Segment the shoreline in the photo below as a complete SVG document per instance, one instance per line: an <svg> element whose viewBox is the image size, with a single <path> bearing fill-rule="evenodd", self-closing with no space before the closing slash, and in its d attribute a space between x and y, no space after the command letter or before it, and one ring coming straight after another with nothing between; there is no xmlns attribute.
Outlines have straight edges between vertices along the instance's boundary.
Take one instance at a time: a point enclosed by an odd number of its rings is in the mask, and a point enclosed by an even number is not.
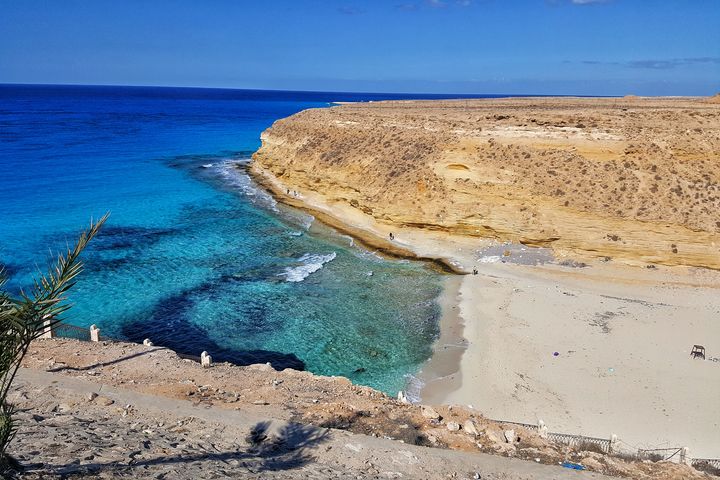
<svg viewBox="0 0 720 480"><path fill-rule="evenodd" d="M553 264L531 265L479 262L478 252L488 243L479 238L464 238L442 232L386 225L340 202L330 202L314 191L298 191L297 196L286 197L287 186L251 162L250 175L279 201L318 215L319 220L362 240L363 245L392 247L394 256L410 250L412 259L441 258L443 263L464 274L477 267L481 274L446 277L441 298L440 336L434 344L432 357L421 367L418 378L426 383L420 391L423 404L467 405L488 417L532 424L541 418L553 430L601 437L615 434L628 443L648 448L678 442L705 456L716 456L720 449L720 439L714 434L720 414L720 405L709 407L700 398L720 397L720 366L711 362L688 362L687 351L694 343L706 343L720 337L720 326L713 320L720 309L720 272L686 267L657 267L649 269L613 262L591 262L587 269ZM384 239L390 231L395 233L395 244ZM672 363L666 365L671 350Z"/></svg>
<svg viewBox="0 0 720 480"><path fill-rule="evenodd" d="M277 182L270 179L268 173L263 174L253 170L253 163L246 171L253 181L268 192L278 201L311 215L321 222L344 234L351 236L359 245L369 250L374 250L389 257L415 260L429 263L442 272L464 275L469 273L459 267L458 264L446 258L422 255L408 248L392 242L374 232L350 225L328 212L305 202L300 198L294 197L283 193L283 188L278 186Z"/></svg>
<svg viewBox="0 0 720 480"><path fill-rule="evenodd" d="M453 276L445 278L443 285L443 290L438 300L442 312L439 321L439 335L434 343L432 356L425 362L416 376L422 383L418 395L418 399L421 403L434 404L441 404L447 396L461 388L462 380L461 361L468 347L468 340L464 337L465 323L460 313L460 300L462 281L462 277Z"/></svg>

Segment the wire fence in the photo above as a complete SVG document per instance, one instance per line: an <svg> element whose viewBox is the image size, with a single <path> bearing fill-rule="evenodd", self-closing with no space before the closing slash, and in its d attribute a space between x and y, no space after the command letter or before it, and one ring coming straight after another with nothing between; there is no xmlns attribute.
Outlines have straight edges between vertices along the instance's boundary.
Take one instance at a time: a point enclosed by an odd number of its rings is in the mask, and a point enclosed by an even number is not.
<svg viewBox="0 0 720 480"><path fill-rule="evenodd" d="M607 439L577 435L552 432L548 432L547 437L550 441L589 451L596 451L599 453L611 453L611 439ZM490 420L503 425L512 425L535 431L539 430L538 425L529 424L517 422L496 420Z"/></svg>
<svg viewBox="0 0 720 480"><path fill-rule="evenodd" d="M680 459L680 454L683 448L681 447L673 447L669 448L647 449L638 449L636 454L639 459L655 461L671 461L673 458Z"/></svg>

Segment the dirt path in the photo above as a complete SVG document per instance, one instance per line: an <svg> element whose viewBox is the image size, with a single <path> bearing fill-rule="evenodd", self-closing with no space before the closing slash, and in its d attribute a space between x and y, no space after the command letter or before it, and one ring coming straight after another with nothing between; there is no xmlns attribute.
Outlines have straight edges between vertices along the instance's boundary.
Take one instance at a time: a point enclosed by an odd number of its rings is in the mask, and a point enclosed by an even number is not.
<svg viewBox="0 0 720 480"><path fill-rule="evenodd" d="M20 415L21 430L10 452L29 468L23 478L188 478L405 478L560 479L611 478L602 475L478 453L470 453L414 446L395 441L265 418L243 412L197 405L189 401L151 395L36 370L22 369L14 398L24 412Z"/></svg>

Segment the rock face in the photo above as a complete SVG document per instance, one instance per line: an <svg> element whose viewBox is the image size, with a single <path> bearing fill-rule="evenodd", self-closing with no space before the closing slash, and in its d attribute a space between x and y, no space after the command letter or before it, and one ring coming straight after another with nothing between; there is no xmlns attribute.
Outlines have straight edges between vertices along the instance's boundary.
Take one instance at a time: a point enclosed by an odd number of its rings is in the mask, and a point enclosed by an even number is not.
<svg viewBox="0 0 720 480"><path fill-rule="evenodd" d="M560 254L621 258L625 261L720 268L720 105L699 99L617 99L531 98L496 100L380 102L307 110L277 122L262 135L263 145L254 156L251 172L282 196L288 192L278 186L319 193L331 205L349 206L383 224L520 242L529 245L550 247Z"/></svg>

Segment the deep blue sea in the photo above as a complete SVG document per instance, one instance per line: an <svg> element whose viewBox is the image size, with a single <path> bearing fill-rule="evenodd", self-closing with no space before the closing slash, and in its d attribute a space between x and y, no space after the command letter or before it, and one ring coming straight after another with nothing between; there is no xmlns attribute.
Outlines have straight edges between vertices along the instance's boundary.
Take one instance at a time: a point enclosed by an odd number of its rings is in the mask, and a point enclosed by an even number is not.
<svg viewBox="0 0 720 480"><path fill-rule="evenodd" d="M45 269L51 256L73 241L90 219L111 211L110 220L84 255L86 268L70 297L74 307L64 316L69 323L84 326L97 324L105 336L140 341L147 338L183 353L198 355L205 349L217 359L244 364L270 361L276 368L295 367L326 375L342 375L393 394L402 389L431 353L432 344L438 333L440 275L422 263L385 259L353 245L352 240L316 222L308 215L280 205L256 186L242 170L259 144L259 134L276 120L307 108L328 107L332 101L358 101L391 98L438 98L431 96L126 87L33 86L0 85L0 261L10 278L9 287L13 292L29 284L32 274Z"/></svg>

